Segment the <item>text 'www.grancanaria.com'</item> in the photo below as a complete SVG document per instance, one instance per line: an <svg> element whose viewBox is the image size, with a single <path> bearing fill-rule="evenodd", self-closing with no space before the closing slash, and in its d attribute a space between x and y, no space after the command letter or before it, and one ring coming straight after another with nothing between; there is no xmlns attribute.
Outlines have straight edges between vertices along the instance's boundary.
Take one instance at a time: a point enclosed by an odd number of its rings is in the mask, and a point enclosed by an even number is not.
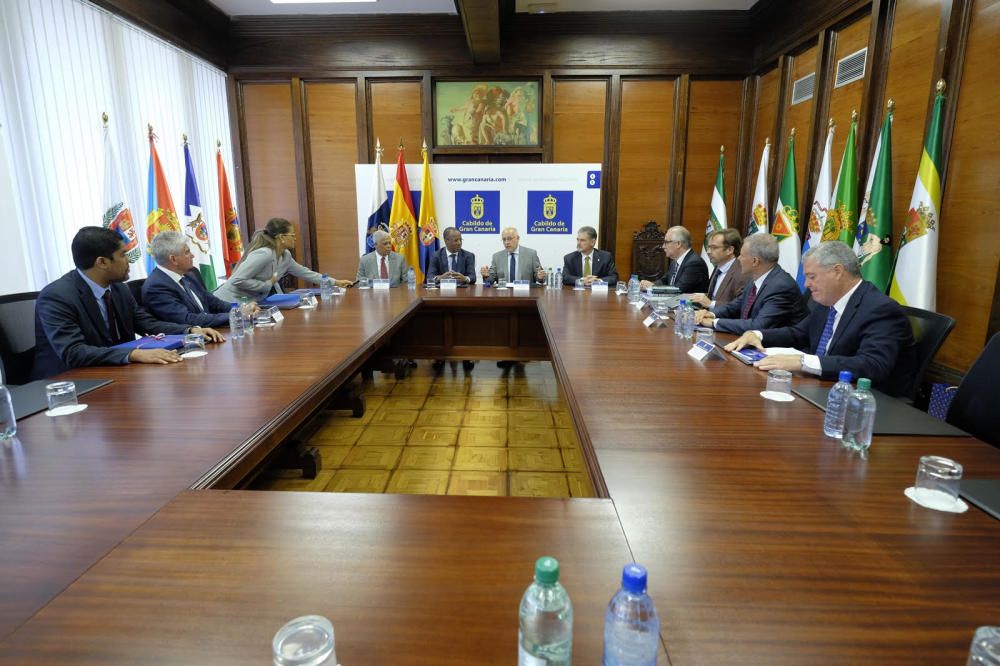
<svg viewBox="0 0 1000 666"><path fill-rule="evenodd" d="M447 182L462 183L503 183L508 181L507 177L449 177Z"/></svg>

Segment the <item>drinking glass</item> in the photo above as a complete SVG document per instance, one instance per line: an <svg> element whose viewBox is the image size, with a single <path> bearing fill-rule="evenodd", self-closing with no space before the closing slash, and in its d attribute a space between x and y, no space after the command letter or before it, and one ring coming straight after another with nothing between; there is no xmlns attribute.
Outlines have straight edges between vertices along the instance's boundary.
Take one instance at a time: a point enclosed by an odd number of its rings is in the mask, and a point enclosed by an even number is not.
<svg viewBox="0 0 1000 666"><path fill-rule="evenodd" d="M622 281L618 281L616 287L616 294L626 294L628 291L628 286L626 282Z"/></svg>
<svg viewBox="0 0 1000 666"><path fill-rule="evenodd" d="M938 456L929 455L920 457L914 486L915 493L925 505L934 506L952 506L958 499L960 483L963 472L962 465L950 459Z"/></svg>
<svg viewBox="0 0 1000 666"><path fill-rule="evenodd" d="M50 414L54 416L73 412L78 404L78 400L75 383L71 381L64 381L47 384L45 388L48 405Z"/></svg>
<svg viewBox="0 0 1000 666"><path fill-rule="evenodd" d="M181 353L182 356L198 352L205 352L205 339L203 335L195 333L196 334L186 334L183 339L183 345Z"/></svg>
<svg viewBox="0 0 1000 666"><path fill-rule="evenodd" d="M792 374L790 371L779 369L773 369L768 372L767 386L766 391L775 393L791 395Z"/></svg>
<svg viewBox="0 0 1000 666"><path fill-rule="evenodd" d="M703 341L711 344L715 343L714 329L706 327L696 327L696 341Z"/></svg>
<svg viewBox="0 0 1000 666"><path fill-rule="evenodd" d="M335 650L335 636L333 626L327 618L317 615L307 615L293 619L281 628L275 635L272 642L273 663L277 666L317 666L321 664L335 665L337 661Z"/></svg>

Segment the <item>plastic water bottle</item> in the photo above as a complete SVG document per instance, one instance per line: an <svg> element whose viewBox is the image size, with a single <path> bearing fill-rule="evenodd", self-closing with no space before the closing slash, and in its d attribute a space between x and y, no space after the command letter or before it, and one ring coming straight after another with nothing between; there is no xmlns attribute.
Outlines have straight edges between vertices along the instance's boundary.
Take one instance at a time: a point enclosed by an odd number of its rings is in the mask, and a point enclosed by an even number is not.
<svg viewBox="0 0 1000 666"><path fill-rule="evenodd" d="M245 336L244 317L237 304L233 304L229 314L230 337L234 339L241 339Z"/></svg>
<svg viewBox="0 0 1000 666"><path fill-rule="evenodd" d="M13 438L17 432L16 422L9 390L0 383L0 440L7 440Z"/></svg>
<svg viewBox="0 0 1000 666"><path fill-rule="evenodd" d="M603 666L656 666L660 623L653 601L646 592L648 574L644 566L633 563L625 566L622 572L622 586L610 601L605 614Z"/></svg>
<svg viewBox="0 0 1000 666"><path fill-rule="evenodd" d="M522 598L519 611L518 666L571 666L573 611L569 595L559 582L559 562L553 557L540 557L535 564L534 582L527 588Z"/></svg>
<svg viewBox="0 0 1000 666"><path fill-rule="evenodd" d="M826 412L823 425L824 435L838 439L842 439L848 401L853 389L851 382L853 377L851 371L839 371L839 381L829 390L826 406Z"/></svg>
<svg viewBox="0 0 1000 666"><path fill-rule="evenodd" d="M407 276L407 285L409 290L414 291L416 290L417 284L415 271L412 267L408 269Z"/></svg>
<svg viewBox="0 0 1000 666"><path fill-rule="evenodd" d="M331 300L334 292L333 288L334 286L332 281L327 274L323 274L321 282L320 293L321 300L326 301Z"/></svg>
<svg viewBox="0 0 1000 666"><path fill-rule="evenodd" d="M554 271L552 267L549 267L546 272L547 278L547 287L552 288L556 287L556 281L555 283L556 276Z"/></svg>
<svg viewBox="0 0 1000 666"><path fill-rule="evenodd" d="M628 283L628 303L635 303L641 301L641 291L640 282L636 274L632 274Z"/></svg>
<svg viewBox="0 0 1000 666"><path fill-rule="evenodd" d="M254 325L252 304L249 302L249 298L245 296L241 297L240 311L242 315L244 332L248 336L252 336L254 332Z"/></svg>
<svg viewBox="0 0 1000 666"><path fill-rule="evenodd" d="M849 396L846 412L843 441L843 445L858 451L865 452L870 448L876 410L876 401L870 390L871 380L867 378L859 378L856 390Z"/></svg>
<svg viewBox="0 0 1000 666"><path fill-rule="evenodd" d="M561 266L556 268L554 283L555 281L554 288L561 288L563 285L563 275Z"/></svg>
<svg viewBox="0 0 1000 666"><path fill-rule="evenodd" d="M694 331L694 312L692 307L686 299L681 299L680 303L675 316L675 329L682 339L692 339Z"/></svg>

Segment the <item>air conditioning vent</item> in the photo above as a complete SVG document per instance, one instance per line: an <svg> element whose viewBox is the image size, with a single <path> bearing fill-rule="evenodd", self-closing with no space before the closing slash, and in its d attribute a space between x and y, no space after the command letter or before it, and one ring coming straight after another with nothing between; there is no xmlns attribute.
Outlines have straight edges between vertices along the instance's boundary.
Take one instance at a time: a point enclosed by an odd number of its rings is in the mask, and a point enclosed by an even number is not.
<svg viewBox="0 0 1000 666"><path fill-rule="evenodd" d="M867 48L864 48L839 60L837 64L835 83L835 88L843 86L855 81L863 79L865 74L867 54Z"/></svg>
<svg viewBox="0 0 1000 666"><path fill-rule="evenodd" d="M795 81L793 87L791 104L794 105L808 100L812 98L814 94L816 77L815 73L811 73Z"/></svg>

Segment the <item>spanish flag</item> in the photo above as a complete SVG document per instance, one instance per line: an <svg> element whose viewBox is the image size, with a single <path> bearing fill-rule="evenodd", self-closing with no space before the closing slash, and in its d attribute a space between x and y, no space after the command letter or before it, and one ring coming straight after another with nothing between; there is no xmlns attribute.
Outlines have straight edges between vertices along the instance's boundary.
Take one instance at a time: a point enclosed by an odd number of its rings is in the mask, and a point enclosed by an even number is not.
<svg viewBox="0 0 1000 666"><path fill-rule="evenodd" d="M420 267L416 218L404 162L404 149L400 142L397 160L397 169L394 186L393 198L389 221L389 232L394 250L403 256L408 266L414 269L418 285L424 281L423 272Z"/></svg>
<svg viewBox="0 0 1000 666"><path fill-rule="evenodd" d="M150 147L150 156L148 176L147 199L146 240L146 270L149 275L155 267L155 262L149 250L149 245L152 239L160 233L167 231L182 232L181 228L158 154L155 147L155 137L152 126L148 125L148 132Z"/></svg>

